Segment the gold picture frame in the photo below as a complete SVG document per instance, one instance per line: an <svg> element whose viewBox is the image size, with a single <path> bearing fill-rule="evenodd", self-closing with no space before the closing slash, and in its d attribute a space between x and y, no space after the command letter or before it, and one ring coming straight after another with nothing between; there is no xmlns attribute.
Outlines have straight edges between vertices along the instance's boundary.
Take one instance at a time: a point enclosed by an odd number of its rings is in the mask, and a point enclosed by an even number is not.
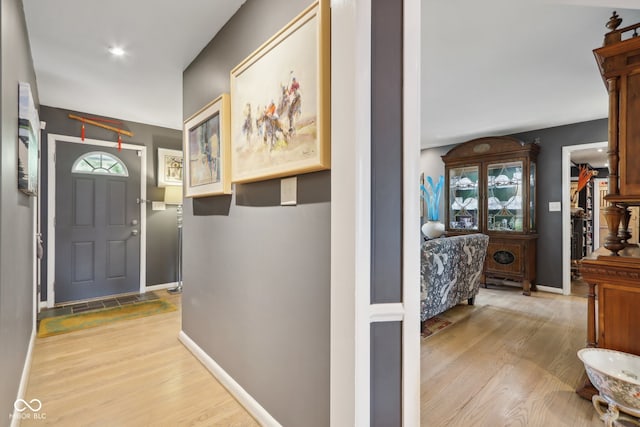
<svg viewBox="0 0 640 427"><path fill-rule="evenodd" d="M184 185L185 197L199 197L231 193L230 148L230 123L229 118L230 102L228 94L222 94L185 121L183 129L184 173Z"/></svg>
<svg viewBox="0 0 640 427"><path fill-rule="evenodd" d="M328 0L318 0L311 5L230 72L231 102L231 138L232 182L243 183L330 169L330 17Z"/></svg>

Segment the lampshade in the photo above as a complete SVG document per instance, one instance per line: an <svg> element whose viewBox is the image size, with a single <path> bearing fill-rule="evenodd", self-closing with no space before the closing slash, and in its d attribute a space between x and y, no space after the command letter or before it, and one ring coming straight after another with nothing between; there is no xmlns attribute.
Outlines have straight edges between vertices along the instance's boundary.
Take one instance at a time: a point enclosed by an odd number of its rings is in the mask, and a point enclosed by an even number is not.
<svg viewBox="0 0 640 427"><path fill-rule="evenodd" d="M165 193L164 200L165 204L179 205L183 203L182 186L167 186L165 189Z"/></svg>

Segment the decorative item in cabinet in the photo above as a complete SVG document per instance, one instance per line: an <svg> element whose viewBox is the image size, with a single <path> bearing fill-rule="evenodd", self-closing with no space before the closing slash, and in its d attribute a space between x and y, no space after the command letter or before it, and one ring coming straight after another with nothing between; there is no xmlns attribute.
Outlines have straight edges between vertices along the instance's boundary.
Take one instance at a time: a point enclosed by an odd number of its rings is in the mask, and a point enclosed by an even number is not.
<svg viewBox="0 0 640 427"><path fill-rule="evenodd" d="M488 216L487 229L493 231L522 231L524 212L522 204L522 174L523 166L522 161L491 164L487 167L488 190L487 210Z"/></svg>
<svg viewBox="0 0 640 427"><path fill-rule="evenodd" d="M451 203L448 203L449 210L448 221L451 229L455 229L478 230L479 222L478 183L478 166L468 166L470 167L453 168L448 171L449 181L449 194L451 198Z"/></svg>
<svg viewBox="0 0 640 427"><path fill-rule="evenodd" d="M530 295L531 289L535 290L536 267L536 243L537 239L535 211L536 197L536 163L539 145L531 143L526 143L510 137L486 137L472 140L456 146L442 157L445 164L445 193L447 234L452 235L479 232L489 235L490 239L484 268L485 284L487 278L514 280L521 282L524 295Z"/></svg>

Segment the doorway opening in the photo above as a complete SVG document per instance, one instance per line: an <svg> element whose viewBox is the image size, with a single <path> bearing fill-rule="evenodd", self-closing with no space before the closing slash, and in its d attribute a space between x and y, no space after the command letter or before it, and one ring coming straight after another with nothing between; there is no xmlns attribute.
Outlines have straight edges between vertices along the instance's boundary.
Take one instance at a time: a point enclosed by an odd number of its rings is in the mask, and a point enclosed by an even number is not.
<svg viewBox="0 0 640 427"><path fill-rule="evenodd" d="M589 185L589 194L586 189L582 198L576 192L572 192L572 182L577 184L577 177L572 181L571 171L573 165L578 170L577 165L582 165L588 174L592 171L607 168L607 156L606 152L608 141L595 143L584 144L562 147L562 253L563 295L571 295L572 269L572 261L589 255L599 247L599 233L595 230L600 228L599 207L602 201L595 193L595 181L591 179Z"/></svg>

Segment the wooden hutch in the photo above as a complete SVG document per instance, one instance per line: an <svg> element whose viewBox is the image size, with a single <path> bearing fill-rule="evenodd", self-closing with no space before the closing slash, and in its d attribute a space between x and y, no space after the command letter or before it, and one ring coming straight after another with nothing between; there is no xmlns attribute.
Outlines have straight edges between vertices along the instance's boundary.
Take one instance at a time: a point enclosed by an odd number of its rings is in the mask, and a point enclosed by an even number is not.
<svg viewBox="0 0 640 427"><path fill-rule="evenodd" d="M531 289L535 290L537 237L536 230L536 161L540 146L533 143L525 143L510 137L486 137L472 140L456 146L442 157L445 164L445 224L448 236L470 233L483 233L490 237L484 269L484 281L489 277L521 281L524 295L530 295Z"/></svg>
<svg viewBox="0 0 640 427"><path fill-rule="evenodd" d="M609 126L608 139L609 174L608 193L605 198L608 204L604 211L608 229L608 235L602 248L581 262L580 271L583 279L589 283L587 345L617 350L640 355L640 264L640 249L637 244L628 243L629 235L630 206L640 206L640 39L637 35L638 24L618 29L622 21L615 12L606 26L611 31L605 35L604 46L593 51L609 95ZM598 392L588 383L577 392L587 398Z"/></svg>

